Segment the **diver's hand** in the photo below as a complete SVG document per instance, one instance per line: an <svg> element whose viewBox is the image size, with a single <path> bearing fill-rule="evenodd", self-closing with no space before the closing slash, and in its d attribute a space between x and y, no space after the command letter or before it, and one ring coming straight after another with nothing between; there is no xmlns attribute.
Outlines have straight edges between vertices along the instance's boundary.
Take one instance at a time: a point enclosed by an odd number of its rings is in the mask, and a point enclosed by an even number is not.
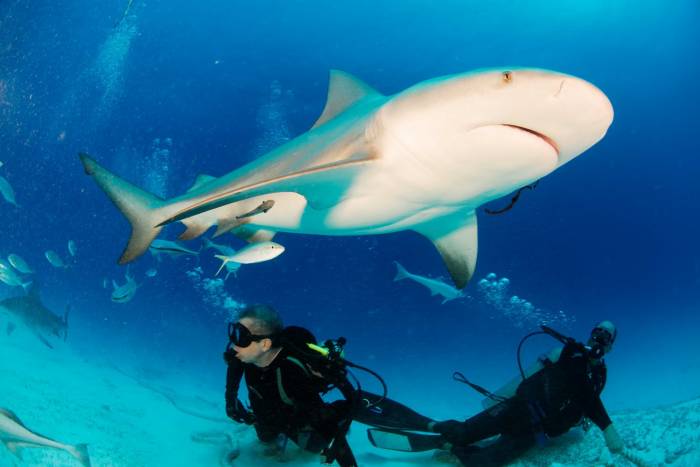
<svg viewBox="0 0 700 467"><path fill-rule="evenodd" d="M235 421L239 423L244 423L251 426L255 421L255 415L244 406L242 402L238 398L232 403L234 404L227 405L226 410L228 416Z"/></svg>
<svg viewBox="0 0 700 467"><path fill-rule="evenodd" d="M611 453L616 454L622 453L625 444L612 423L603 431L604 438L608 448Z"/></svg>

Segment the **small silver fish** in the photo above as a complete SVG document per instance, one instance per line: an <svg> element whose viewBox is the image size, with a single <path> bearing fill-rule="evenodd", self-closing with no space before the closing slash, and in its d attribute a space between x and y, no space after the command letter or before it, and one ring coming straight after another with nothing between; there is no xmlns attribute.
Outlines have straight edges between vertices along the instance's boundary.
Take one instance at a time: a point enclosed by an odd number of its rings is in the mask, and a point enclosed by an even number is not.
<svg viewBox="0 0 700 467"><path fill-rule="evenodd" d="M10 254L8 257L10 264L18 271L24 274L31 274L34 272L21 257L15 254Z"/></svg>
<svg viewBox="0 0 700 467"><path fill-rule="evenodd" d="M0 266L0 281L12 287L22 286L25 292L29 290L31 285L32 285L32 281L23 282L22 278L10 267L3 262Z"/></svg>
<svg viewBox="0 0 700 467"><path fill-rule="evenodd" d="M51 265L57 268L66 268L67 266L56 252L52 250L48 250L45 252L45 256Z"/></svg>
<svg viewBox="0 0 700 467"><path fill-rule="evenodd" d="M222 264L216 274L217 275L228 263L232 262L242 264L247 264L263 262L273 259L280 255L285 251L285 247L277 243L270 241L266 241L252 244L244 248L229 256L221 255L215 255L216 258L222 260Z"/></svg>
<svg viewBox="0 0 700 467"><path fill-rule="evenodd" d="M74 241L73 240L69 240L68 243L68 250L71 256L74 257L76 256L77 251L77 247Z"/></svg>
<svg viewBox="0 0 700 467"><path fill-rule="evenodd" d="M156 276L157 275L157 271L155 268L151 268L147 270L145 274L146 276L151 278Z"/></svg>
<svg viewBox="0 0 700 467"><path fill-rule="evenodd" d="M4 177L0 176L0 193L8 203L10 203L17 207L19 207L16 202L14 190L8 181Z"/></svg>

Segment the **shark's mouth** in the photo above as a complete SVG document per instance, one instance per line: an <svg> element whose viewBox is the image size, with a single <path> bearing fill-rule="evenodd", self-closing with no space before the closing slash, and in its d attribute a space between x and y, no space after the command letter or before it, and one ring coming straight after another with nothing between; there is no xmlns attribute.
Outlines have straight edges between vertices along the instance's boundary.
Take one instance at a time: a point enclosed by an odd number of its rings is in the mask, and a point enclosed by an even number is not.
<svg viewBox="0 0 700 467"><path fill-rule="evenodd" d="M524 127L512 124L501 124L503 126L511 128L529 133L539 138L552 147L555 151L558 157L561 151L560 150L556 142L548 136L531 129Z"/></svg>

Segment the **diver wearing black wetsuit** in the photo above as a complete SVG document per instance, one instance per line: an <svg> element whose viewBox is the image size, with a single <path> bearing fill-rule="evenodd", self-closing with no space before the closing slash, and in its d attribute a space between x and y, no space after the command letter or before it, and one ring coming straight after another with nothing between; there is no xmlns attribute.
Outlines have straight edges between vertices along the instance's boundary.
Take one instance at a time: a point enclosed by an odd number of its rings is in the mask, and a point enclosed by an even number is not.
<svg viewBox="0 0 700 467"><path fill-rule="evenodd" d="M291 356L283 349L269 366L263 368L241 362L228 352L227 357L228 364L226 390L226 403L227 413L232 419L253 424L259 439L264 442L273 442L281 434L287 436L303 449L317 453L324 449L331 441L337 429L336 411L319 396L318 387L314 385L306 370L299 366ZM252 413L246 411L238 399L239 384L244 374L247 387Z"/></svg>
<svg viewBox="0 0 700 467"><path fill-rule="evenodd" d="M227 415L235 421L253 425L260 441L271 444L280 440L292 439L302 449L315 453L324 453L327 462L337 461L343 467L357 465L344 436L350 422L348 401L340 400L329 404L323 401L320 394L329 382L316 373L312 373L312 367L304 362L298 348L307 342L316 343L315 338L309 331L298 327L281 328L281 320L272 308L261 305L254 305L242 311L237 323L232 323L230 330L231 343L223 356L228 364L225 396ZM248 389L251 411L246 408L238 398L239 387L243 375ZM348 391L333 381L345 395ZM248 328L259 329L256 334Z"/></svg>
<svg viewBox="0 0 700 467"><path fill-rule="evenodd" d="M443 435L452 445L452 452L466 465L474 466L491 465L502 465L513 460L531 447L549 437L559 436L580 423L585 416L598 426L608 436L615 437L616 443L619 439L600 397L606 382L607 371L602 356L603 350L595 357L580 343L570 340L565 344L558 361L545 363L544 368L523 381L518 387L515 396L507 399L463 422L452 420L432 424L432 430ZM472 444L497 435L501 435L495 442L485 447L477 447Z"/></svg>

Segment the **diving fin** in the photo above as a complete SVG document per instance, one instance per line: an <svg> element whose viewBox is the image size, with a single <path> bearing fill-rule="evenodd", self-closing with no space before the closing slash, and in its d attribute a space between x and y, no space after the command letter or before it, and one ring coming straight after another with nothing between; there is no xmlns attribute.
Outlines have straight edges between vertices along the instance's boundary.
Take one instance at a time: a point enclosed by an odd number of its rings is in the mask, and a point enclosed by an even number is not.
<svg viewBox="0 0 700 467"><path fill-rule="evenodd" d="M375 447L389 450L407 452L419 452L431 450L442 449L447 450L451 449L451 444L444 439L441 435L435 434L423 434L419 433L405 432L398 430L392 430L376 429L367 429L368 438L371 444Z"/></svg>
<svg viewBox="0 0 700 467"><path fill-rule="evenodd" d="M353 414L353 420L373 427L396 430L425 431L429 431L428 425L435 421L416 412L404 405L392 400L366 391L362 391L362 399L369 403L364 405Z"/></svg>

